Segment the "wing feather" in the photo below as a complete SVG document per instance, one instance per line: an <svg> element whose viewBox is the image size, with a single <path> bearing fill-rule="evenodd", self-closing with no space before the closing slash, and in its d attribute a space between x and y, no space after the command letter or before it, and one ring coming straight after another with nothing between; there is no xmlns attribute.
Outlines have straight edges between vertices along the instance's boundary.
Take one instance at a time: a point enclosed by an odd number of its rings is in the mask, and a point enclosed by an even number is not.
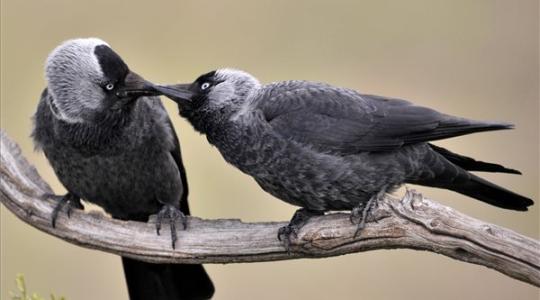
<svg viewBox="0 0 540 300"><path fill-rule="evenodd" d="M257 107L262 111L265 118L275 131L286 138L308 145L324 152L333 152L345 155L366 151L390 151L408 144L418 143L447 138L482 131L512 128L511 124L475 121L443 114L432 109L415 105L409 101L372 95L360 94L352 90L330 86L331 85L302 81L291 81L272 84L264 88L257 103Z"/></svg>

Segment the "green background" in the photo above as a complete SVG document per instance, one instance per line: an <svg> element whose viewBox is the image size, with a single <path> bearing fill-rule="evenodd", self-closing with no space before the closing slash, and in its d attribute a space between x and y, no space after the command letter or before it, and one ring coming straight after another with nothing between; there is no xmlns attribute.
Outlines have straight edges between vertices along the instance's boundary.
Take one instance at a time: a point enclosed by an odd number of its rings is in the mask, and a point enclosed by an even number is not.
<svg viewBox="0 0 540 300"><path fill-rule="evenodd" d="M363 92L405 98L447 113L476 119L503 120L515 123L517 130L485 133L436 142L454 151L487 161L494 161L523 171L523 176L488 174L481 176L538 200L539 164L539 137L538 0L503 1L235 1L113 1L1 0L1 127L22 146L23 152L58 193L64 192L42 154L34 152L30 137L31 118L44 85L43 65L49 51L66 38L97 36L104 39L121 55L134 71L155 82L189 82L201 73L221 67L233 67L247 70L264 82L292 79L316 80L356 89ZM483 267L459 262L432 253L396 250L370 252L325 259L264 263L206 266L217 287L215 299L537 299L540 290ZM45 234L23 223L2 206L1 211L1 299L7 299L7 291L15 289L14 280L16 272L24 273L31 289L45 295L52 291L70 299L127 299L119 257L74 246ZM204 218L240 218L246 221L289 220L295 208L263 192L253 180L225 163L218 152L177 115L176 107L167 100L166 105L180 134L191 190L192 213ZM451 192L420 187L423 194L474 217L506 227L536 239L539 235L539 204L526 213L501 210Z"/></svg>

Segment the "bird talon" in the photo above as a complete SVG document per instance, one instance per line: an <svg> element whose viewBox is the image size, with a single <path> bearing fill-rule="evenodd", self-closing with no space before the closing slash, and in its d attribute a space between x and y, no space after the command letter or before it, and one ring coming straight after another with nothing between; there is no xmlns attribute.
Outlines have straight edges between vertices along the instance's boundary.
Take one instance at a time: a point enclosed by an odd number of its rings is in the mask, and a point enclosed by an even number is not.
<svg viewBox="0 0 540 300"><path fill-rule="evenodd" d="M310 217L318 215L324 215L324 211L318 211L310 210L305 208L301 208L296 211L288 225L281 227L278 231L278 240L282 242L288 254L291 255L290 246L292 242L291 235L297 240L299 231L308 221Z"/></svg>
<svg viewBox="0 0 540 300"><path fill-rule="evenodd" d="M358 225L352 238L356 238L363 228L364 230L367 219L372 215L374 210L378 209L378 201L384 194L383 190L376 195L372 197L366 202L359 203L358 205L351 210L351 214L349 218L352 224Z"/></svg>
<svg viewBox="0 0 540 300"><path fill-rule="evenodd" d="M278 231L278 240L282 242L284 247L290 256L291 252L290 246L292 242L291 237L293 234L296 239L298 236L297 232L299 228L295 226L291 225L281 227Z"/></svg>
<svg viewBox="0 0 540 300"><path fill-rule="evenodd" d="M169 224L171 233L171 237L172 249L175 249L175 245L177 240L177 235L176 224L179 220L182 225L182 230L185 230L187 227L187 218L179 209L174 206L169 204L165 204L159 212L158 211L156 222L156 229L157 235L160 235L161 225L164 218L169 220Z"/></svg>
<svg viewBox="0 0 540 300"><path fill-rule="evenodd" d="M53 210L51 217L51 224L53 228L56 228L56 221L60 212L66 205L67 207L66 213L69 219L71 216L72 209L75 208L84 210L84 206L80 202L80 198L70 193L65 194L67 195L61 196L51 195L47 195L47 197L60 198L58 203Z"/></svg>
<svg viewBox="0 0 540 300"><path fill-rule="evenodd" d="M361 222L357 224L357 227L353 236L353 238L356 238L361 231L365 228L365 222Z"/></svg>
<svg viewBox="0 0 540 300"><path fill-rule="evenodd" d="M364 205L360 204L359 205L353 208L349 217L351 224L358 224L360 221L361 216L361 212L363 208L363 206Z"/></svg>

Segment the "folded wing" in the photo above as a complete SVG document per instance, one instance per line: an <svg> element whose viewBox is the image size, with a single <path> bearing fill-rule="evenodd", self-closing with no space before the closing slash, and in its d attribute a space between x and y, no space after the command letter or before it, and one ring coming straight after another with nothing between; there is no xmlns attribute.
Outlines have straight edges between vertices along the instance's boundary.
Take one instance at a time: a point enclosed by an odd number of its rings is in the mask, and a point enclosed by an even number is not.
<svg viewBox="0 0 540 300"><path fill-rule="evenodd" d="M345 155L366 151L390 151L406 145L448 138L476 132L512 128L512 124L475 121L443 114L429 108L414 105L405 100L360 94L354 91L322 84L302 81L295 81L269 85L261 95L265 99L258 102L258 108L262 111L265 118L276 132L285 137L310 146L320 151Z"/></svg>

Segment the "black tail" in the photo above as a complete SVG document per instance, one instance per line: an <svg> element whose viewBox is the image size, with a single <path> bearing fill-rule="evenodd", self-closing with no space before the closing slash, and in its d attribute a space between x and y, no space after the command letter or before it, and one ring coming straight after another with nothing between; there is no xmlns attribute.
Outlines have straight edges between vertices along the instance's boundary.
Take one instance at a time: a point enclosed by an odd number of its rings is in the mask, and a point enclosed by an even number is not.
<svg viewBox="0 0 540 300"><path fill-rule="evenodd" d="M191 300L200 299L210 299L214 292L214 287L210 279L202 265L198 264L153 264L122 257L123 266L128 288L130 300L172 300L187 299Z"/></svg>
<svg viewBox="0 0 540 300"><path fill-rule="evenodd" d="M517 170L507 168L501 165L497 164L480 161L478 161L472 158L461 155L450 151L444 148L429 144L432 149L443 156L449 161L458 166L466 170L471 171L495 172L504 173L517 174L521 174L521 172Z"/></svg>
<svg viewBox="0 0 540 300"><path fill-rule="evenodd" d="M452 190L495 206L507 209L522 211L526 211L528 206L535 204L532 200L489 182L467 171L468 170L513 173L517 173L517 171L504 168L503 166L482 162L453 153L447 150L430 144L432 151L423 152L421 158L409 157L416 160L417 164L412 165L417 169L413 170L415 175L407 181L411 183Z"/></svg>
<svg viewBox="0 0 540 300"><path fill-rule="evenodd" d="M533 205L535 203L530 199L503 188L470 173L470 179L464 182L460 182L459 185L448 186L446 187L452 190L498 207L520 211L527 211L529 206Z"/></svg>

